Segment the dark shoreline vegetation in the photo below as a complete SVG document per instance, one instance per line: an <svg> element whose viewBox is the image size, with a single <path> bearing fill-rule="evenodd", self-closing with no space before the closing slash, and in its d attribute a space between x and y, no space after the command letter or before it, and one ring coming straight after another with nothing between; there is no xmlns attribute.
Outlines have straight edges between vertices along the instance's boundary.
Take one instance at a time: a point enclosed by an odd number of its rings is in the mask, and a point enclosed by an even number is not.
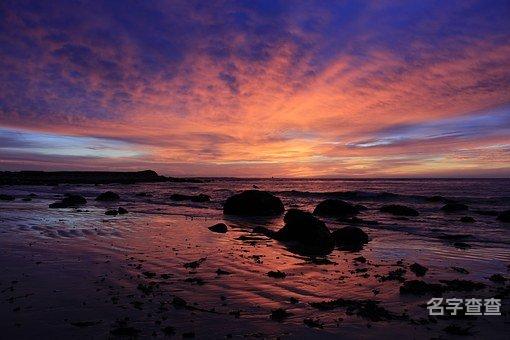
<svg viewBox="0 0 510 340"><path fill-rule="evenodd" d="M191 179L175 179L157 175L151 171L125 173L93 172L37 173L29 176L17 174L19 189L25 180L34 185L43 185L46 193L59 189L59 194L46 195L45 200L35 193L21 195L0 191L0 200L11 207L28 207L31 201L59 221L67 220L81 228L80 219L100 213L99 226L94 227L100 237L107 235L103 229L112 228L126 224L141 227L135 234L145 237L155 226L149 216L159 214L161 209L146 210L160 195L154 190L139 191L142 183L177 183L164 189L163 203L175 208L171 214L183 214L192 226L198 230L201 239L226 243L214 253L191 253L185 261L180 259L181 252L205 245L201 243L194 244L181 226L168 232L184 236L185 243L162 243L156 250L163 249L172 256L163 263L173 262L182 269L151 267L152 257L137 258L136 254L144 254L135 247L133 255L123 254L125 259L108 258L105 263L111 266L110 278L115 278L112 270L128 265L130 274L121 278L121 287L108 281L108 273L101 274L91 287L108 293L104 308L122 308L117 320L102 319L92 316L75 317L64 322L83 333L106 327L108 336L139 336L180 334L187 337L205 335L195 326L179 327L171 317L188 311L193 319L224 317L219 322L229 322L259 315L270 323L273 333L254 333L256 327L248 326L253 332L245 331L243 336L269 337L292 335L297 322L318 337L335 334L334 325L366 323L365 329L387 324L402 327L422 327L421 333L435 327L437 335L481 335L473 318L447 316L441 317L423 316L426 301L432 297L496 297L507 301L510 295L510 268L473 279L474 268L448 264L439 264L427 258L402 256L396 261L385 261L372 253L372 249L385 240L383 221L412 225L426 218L432 211L450 221L456 221L460 228L471 226L483 218L506 226L509 221L510 210L479 209L472 201L438 195L406 195L389 192L349 191L263 190L254 185L248 185L251 189L205 191L201 186L209 183ZM307 266L315 275L311 286L330 281L343 285L353 281L356 289L350 291L330 290L325 294L296 294L306 286L290 291L284 302L270 297L272 303L281 302L280 307L247 311L229 302L228 291L220 283L247 273L244 281L272 280L264 283L264 290L271 286L281 289L299 279L304 269L285 266L279 261L257 272L256 268L270 259L260 248L268 248L276 259L291 257L302 261L294 265ZM478 246L476 237L462 230L435 231L434 237L441 245L464 252ZM19 278L9 285L0 285L3 294L12 292L13 313L23 314L23 307L16 307L18 297L30 299L17 291L20 285ZM73 233L79 230L74 227L46 239L73 243ZM203 219L194 216L186 209L214 209L221 215ZM216 306L208 304L208 298L217 299L216 293L208 293L206 288L219 282L222 292ZM409 311L409 305L401 306L386 303L392 295L402 302L411 300L420 310ZM239 242L241 247L239 258L249 260L250 266L235 266L238 259L224 258L236 252ZM312 201L306 208L287 202L295 197ZM147 314L125 318L126 310ZM121 234L115 231L115 236L120 246L124 246ZM42 221L34 229L47 232ZM45 258L36 262L38 268L45 266ZM397 254L404 245L393 243ZM48 242L44 237L29 246ZM163 214L165 226L172 217ZM49 187L57 182L74 184ZM94 231L82 229L86 238ZM260 253L247 256L249 248ZM150 325L141 323L139 318L150 320ZM147 222L137 223L139 217L148 218ZM217 199L218 192L225 193L224 199ZM133 290L128 292L123 285L131 285ZM188 289L198 295L184 295ZM158 229L157 234L162 235L167 229ZM188 288L172 288L183 283ZM57 201L42 206L48 199ZM43 174L50 174L44 183ZM69 177L78 174L74 180Z"/></svg>

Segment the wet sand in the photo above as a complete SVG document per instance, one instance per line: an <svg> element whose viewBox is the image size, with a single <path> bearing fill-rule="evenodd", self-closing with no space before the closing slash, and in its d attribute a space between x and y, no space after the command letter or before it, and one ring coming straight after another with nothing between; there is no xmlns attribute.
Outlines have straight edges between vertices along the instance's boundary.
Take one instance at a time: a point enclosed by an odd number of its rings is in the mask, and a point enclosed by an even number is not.
<svg viewBox="0 0 510 340"><path fill-rule="evenodd" d="M443 240L384 228L362 226L372 239L362 250L354 252L335 250L326 258L314 259L291 252L284 244L252 232L255 225L277 229L283 225L282 218L227 218L218 210L203 205L200 209L178 206L156 208L143 199L104 204L92 202L79 209L48 209L48 203L55 199L41 195L30 202L1 202L0 261L0 316L2 320L2 338L88 338L169 336L207 338L241 337L356 338L449 338L462 331L474 337L504 339L508 329L508 283L496 283L487 279L494 274L509 276L510 252L505 244L482 245L472 242L470 249L460 249ZM438 283L442 280L462 279L485 284L485 288L467 292L446 292L442 297L475 298L491 298L506 289L501 316L461 317L429 317L425 304L433 295L403 295L398 291L405 279ZM336 299L361 301L374 300L383 309L374 314L343 306L321 308L316 303ZM111 206L127 207L130 213L120 216L105 216L104 211ZM424 277L417 277L408 267L416 261L429 269ZM226 234L212 232L207 228L219 222L225 222L230 228ZM277 278L266 275L272 271L284 272L286 277ZM324 219L331 230L343 224ZM451 267L462 267L470 273L460 273ZM392 277L389 273L396 270L400 274Z"/></svg>

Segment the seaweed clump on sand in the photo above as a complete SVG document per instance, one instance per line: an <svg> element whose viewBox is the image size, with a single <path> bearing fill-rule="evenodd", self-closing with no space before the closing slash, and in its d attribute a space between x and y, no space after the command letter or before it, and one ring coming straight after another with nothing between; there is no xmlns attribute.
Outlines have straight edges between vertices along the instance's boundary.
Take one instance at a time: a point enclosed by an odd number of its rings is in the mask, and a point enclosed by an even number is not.
<svg viewBox="0 0 510 340"><path fill-rule="evenodd" d="M406 318L406 315L399 315L390 311L379 305L380 302L375 300L361 300L343 299L342 298L334 300L310 303L311 306L322 311L337 309L335 308L345 308L348 315L355 315L375 322L380 321L397 320Z"/></svg>

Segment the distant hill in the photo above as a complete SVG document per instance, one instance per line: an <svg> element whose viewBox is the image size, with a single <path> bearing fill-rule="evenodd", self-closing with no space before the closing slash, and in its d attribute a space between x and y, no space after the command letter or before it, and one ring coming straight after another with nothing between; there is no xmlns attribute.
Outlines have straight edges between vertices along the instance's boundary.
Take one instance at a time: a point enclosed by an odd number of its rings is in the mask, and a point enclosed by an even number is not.
<svg viewBox="0 0 510 340"><path fill-rule="evenodd" d="M90 171L59 171L55 172L35 171L26 171L12 172L8 171L0 172L0 185L54 185L62 183L71 184L99 184L120 183L129 184L149 182L201 182L201 180L194 178L177 178L158 175L154 170L143 170L145 171L129 172Z"/></svg>

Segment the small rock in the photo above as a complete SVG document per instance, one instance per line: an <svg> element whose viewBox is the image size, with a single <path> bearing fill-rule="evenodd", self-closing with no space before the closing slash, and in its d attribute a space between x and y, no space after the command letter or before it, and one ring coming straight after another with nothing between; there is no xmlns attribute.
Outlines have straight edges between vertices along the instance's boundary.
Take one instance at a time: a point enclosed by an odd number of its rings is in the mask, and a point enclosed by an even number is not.
<svg viewBox="0 0 510 340"><path fill-rule="evenodd" d="M121 198L120 197L117 193L111 191L107 191L107 192L102 193L96 197L95 201L117 201Z"/></svg>
<svg viewBox="0 0 510 340"><path fill-rule="evenodd" d="M460 218L460 221L464 223L471 223L475 222L475 219L472 217L468 216L464 216Z"/></svg>
<svg viewBox="0 0 510 340"><path fill-rule="evenodd" d="M288 312L284 309L283 308L279 308L271 311L270 319L276 321L281 322L288 317L292 315L292 314Z"/></svg>
<svg viewBox="0 0 510 340"><path fill-rule="evenodd" d="M458 212L468 210L468 206L464 204L456 203L446 203L441 209L442 211L447 212Z"/></svg>
<svg viewBox="0 0 510 340"><path fill-rule="evenodd" d="M390 204L392 205L386 205L382 206L379 210L382 212L387 213L398 216L418 216L419 212L416 210L412 208L402 205L394 204Z"/></svg>
<svg viewBox="0 0 510 340"><path fill-rule="evenodd" d="M119 207L117 210L118 214L122 215L123 214L127 214L128 212L128 210L122 207Z"/></svg>
<svg viewBox="0 0 510 340"><path fill-rule="evenodd" d="M0 200L3 201L11 201L15 200L15 196L6 194L0 194Z"/></svg>
<svg viewBox="0 0 510 340"><path fill-rule="evenodd" d="M114 216L115 216L119 213L118 212L117 210L107 210L105 213L105 215Z"/></svg>
<svg viewBox="0 0 510 340"><path fill-rule="evenodd" d="M220 233L226 233L228 230L228 228L226 224L224 223L219 223L212 226L208 227L209 230L213 232Z"/></svg>
<svg viewBox="0 0 510 340"><path fill-rule="evenodd" d="M509 223L510 223L510 210L506 210L498 214L498 215L497 219L502 222Z"/></svg>
<svg viewBox="0 0 510 340"><path fill-rule="evenodd" d="M274 278L282 279L286 277L286 273L283 272L279 270L275 271L269 271L267 274L267 276Z"/></svg>
<svg viewBox="0 0 510 340"><path fill-rule="evenodd" d="M505 278L502 274L493 274L493 275L489 277L489 280L496 283L503 283L509 279Z"/></svg>

